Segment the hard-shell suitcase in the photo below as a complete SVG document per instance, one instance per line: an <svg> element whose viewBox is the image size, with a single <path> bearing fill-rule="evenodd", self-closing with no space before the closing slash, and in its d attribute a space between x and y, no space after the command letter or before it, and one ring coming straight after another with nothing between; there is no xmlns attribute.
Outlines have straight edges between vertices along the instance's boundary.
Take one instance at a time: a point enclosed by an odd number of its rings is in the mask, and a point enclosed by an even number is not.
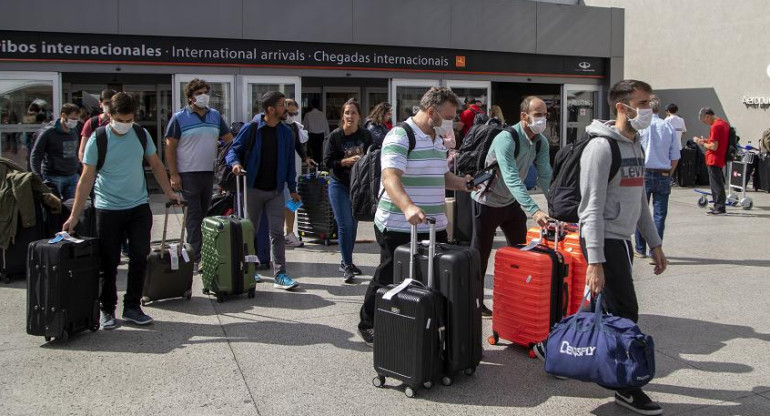
<svg viewBox="0 0 770 416"><path fill-rule="evenodd" d="M444 244L436 244L433 256L433 265L435 288L446 299L445 322L446 329L445 378L442 382L450 385L453 377L461 371L471 376L481 361L482 349L482 319L481 310L483 298L483 285L480 268L480 254L475 248ZM414 257L416 264L414 279L427 283L430 248L428 244L418 244L416 256L412 256L410 245L402 245L394 251L394 283L398 284L410 276L410 261Z"/></svg>
<svg viewBox="0 0 770 416"><path fill-rule="evenodd" d="M552 326L560 321L568 312L568 301L570 297L570 289L567 279L570 265L572 261L571 256L565 255L546 246L531 242L528 246L505 247L498 250L495 257L492 328L494 334L488 339L491 345L497 344L500 338L508 340L528 348L539 342L545 341Z"/></svg>
<svg viewBox="0 0 770 416"><path fill-rule="evenodd" d="M558 251L572 258L572 262L569 271L568 282L570 290L570 295L567 315L572 315L578 312L581 306L585 292L587 267L588 263L583 253L580 243L579 231L577 225L563 225L559 238ZM553 248L553 242L555 230L551 229L543 233L544 229L540 227L533 227L528 230L527 239L528 244L534 240L539 239L541 243Z"/></svg>
<svg viewBox="0 0 770 416"><path fill-rule="evenodd" d="M679 162L676 170L677 182L680 187L693 187L696 183L696 166L698 154L697 150L685 147L681 151L680 161Z"/></svg>
<svg viewBox="0 0 770 416"><path fill-rule="evenodd" d="M428 286L410 278L398 285L393 284L378 290L375 305L375 324L376 334L373 347L373 358L374 368L377 374L373 381L375 388L384 386L386 377L397 379L406 385L405 393L407 397L414 397L419 387L430 388L443 372L444 298L440 293L433 289L433 264L429 262ZM412 251L417 252L417 234L416 227L412 227ZM435 219L431 228L431 242L435 243ZM414 260L409 275L414 277ZM431 244L431 252L435 245Z"/></svg>
<svg viewBox="0 0 770 416"><path fill-rule="evenodd" d="M46 209L42 202L36 199L34 205L36 217L36 222L34 226L28 227L23 227L19 217L17 229L14 239L7 249L0 249L0 278L6 284L10 283L12 279L24 279L26 272L28 247L30 243L48 236L49 228L46 223Z"/></svg>
<svg viewBox="0 0 770 416"><path fill-rule="evenodd" d="M472 207L473 201L469 192L457 191L455 194L455 208L454 217L453 240L454 244L470 245L472 239L473 229L473 220Z"/></svg>
<svg viewBox="0 0 770 416"><path fill-rule="evenodd" d="M254 230L253 223L244 217L245 208L244 204L247 185L245 175L241 175L243 184L244 196L242 201L240 190L240 179L236 179L236 187L237 191L236 208L240 216L217 216L204 218L202 230L203 239L201 260L203 264L202 280L204 285L203 294L215 294L218 302L223 302L226 295L236 295L247 293L250 298L255 297L254 262Z"/></svg>
<svg viewBox="0 0 770 416"><path fill-rule="evenodd" d="M329 246L332 241L337 239L337 226L330 203L328 190L329 178L327 173L315 171L300 176L298 180L298 192L302 199L303 204L297 211L297 226L300 239L316 239Z"/></svg>
<svg viewBox="0 0 770 416"><path fill-rule="evenodd" d="M759 185L755 187L766 192L770 192L770 154L765 154L759 157L758 167L759 175Z"/></svg>
<svg viewBox="0 0 770 416"><path fill-rule="evenodd" d="M167 240L167 234L169 210L173 203L167 201L164 219L164 225L161 243L153 245L147 259L147 266L141 302L143 306L152 301L181 297L190 300L192 295L192 289L195 254L190 244L184 243L186 216L186 202L182 202L184 209L180 240Z"/></svg>
<svg viewBox="0 0 770 416"><path fill-rule="evenodd" d="M69 240L62 240L52 244L46 239L31 243L28 248L27 261L27 277L28 281L27 300L27 333L31 335L42 336L49 342L52 338L66 340L70 334L87 329L94 331L99 330L99 287L100 257L99 240L95 238L83 238L82 242L77 243Z"/></svg>

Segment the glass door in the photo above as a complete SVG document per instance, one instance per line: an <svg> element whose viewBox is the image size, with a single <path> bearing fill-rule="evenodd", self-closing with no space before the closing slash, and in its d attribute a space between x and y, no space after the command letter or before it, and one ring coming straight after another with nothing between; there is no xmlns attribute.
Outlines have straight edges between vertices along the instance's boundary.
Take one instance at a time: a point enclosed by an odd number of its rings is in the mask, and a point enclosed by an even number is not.
<svg viewBox="0 0 770 416"><path fill-rule="evenodd" d="M415 114L419 109L419 103L422 97L429 88L440 85L438 80L415 80L393 79L391 82L391 94L390 96L392 108L392 118L394 124L405 120Z"/></svg>
<svg viewBox="0 0 770 416"><path fill-rule="evenodd" d="M339 124L342 107L345 102L350 98L354 98L361 103L361 87L337 87L331 86L329 87L323 87L323 105L326 116L330 126L330 130L334 130ZM362 115L362 122L365 115Z"/></svg>
<svg viewBox="0 0 770 416"><path fill-rule="evenodd" d="M562 124L562 146L573 143L583 135L587 126L596 118L598 118L601 113L600 87L587 85L563 85L562 96L562 118L564 121Z"/></svg>
<svg viewBox="0 0 770 416"><path fill-rule="evenodd" d="M33 135L45 124L57 118L62 104L60 88L61 82L59 73L41 72L0 72L0 157L4 157L13 161L23 168L27 169L29 156L33 144Z"/></svg>
<svg viewBox="0 0 770 416"><path fill-rule="evenodd" d="M366 116L370 113L372 109L380 103L385 102L389 102L388 88L372 87L367 87L365 91L365 103L362 103L362 111L366 114L362 114L362 118L366 118Z"/></svg>
<svg viewBox="0 0 770 416"><path fill-rule="evenodd" d="M477 99L481 101L481 108L487 113L491 104L491 82L483 81L473 81L447 80L446 83L447 88L450 88L460 99L461 103L465 102L466 99Z"/></svg>
<svg viewBox="0 0 770 416"><path fill-rule="evenodd" d="M241 76L239 85L242 96L241 101L241 111L242 119L237 121L249 122L254 115L262 112L259 102L263 94L269 91L278 91L284 94L288 98L298 100L299 94L301 90L301 81L299 77L281 77L259 76ZM297 119L301 120L301 113Z"/></svg>
<svg viewBox="0 0 770 416"><path fill-rule="evenodd" d="M188 104L187 98L184 93L184 89L188 82L195 78L205 80L211 86L210 97L210 107L218 110L223 116L228 123L233 120L235 104L234 88L235 82L235 77L231 75L180 74L175 74L173 84L173 101L174 105L171 109L171 115Z"/></svg>

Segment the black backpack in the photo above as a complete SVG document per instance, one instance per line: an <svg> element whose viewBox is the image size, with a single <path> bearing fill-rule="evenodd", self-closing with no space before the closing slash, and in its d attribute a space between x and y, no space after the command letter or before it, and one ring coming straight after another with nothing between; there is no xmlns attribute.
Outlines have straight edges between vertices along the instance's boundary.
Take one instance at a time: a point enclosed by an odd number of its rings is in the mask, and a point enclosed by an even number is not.
<svg viewBox="0 0 770 416"><path fill-rule="evenodd" d="M96 143L98 156L96 168L97 172L101 170L104 164L106 158L108 143L108 139L106 130L107 126L97 127L95 131L96 137ZM132 127L142 146L143 154L147 147L147 137L145 131L145 129L138 124L134 123L133 122ZM142 160L144 160L143 156Z"/></svg>
<svg viewBox="0 0 770 416"><path fill-rule="evenodd" d="M734 127L730 126L728 136L728 142L727 146L725 150L726 161L730 161L734 159L736 155L738 142L740 141L740 137L738 136Z"/></svg>
<svg viewBox="0 0 770 416"><path fill-rule="evenodd" d="M226 157L232 146L235 140L235 137L230 142L224 142L219 145L218 153L216 162L215 177L215 183L223 190L229 192L236 192L236 178L232 171L232 167L227 164ZM256 123L250 122L251 126L249 139L246 144L246 150L244 154L243 163L246 163L253 147L256 136L257 128ZM231 132L235 131L234 137L242 128L245 124L241 122L234 122L231 126Z"/></svg>
<svg viewBox="0 0 770 416"><path fill-rule="evenodd" d="M485 166L487 155L495 137L503 131L507 131L511 134L516 145L514 155L518 157L520 149L520 139L515 129L507 125L488 123L490 124L475 125L469 130L458 150L458 155L456 161L457 173L463 175L467 174L475 175L483 170L487 170L493 166ZM539 139L536 143L536 152L540 153L541 143Z"/></svg>
<svg viewBox="0 0 770 416"><path fill-rule="evenodd" d="M481 111L476 111L472 109L471 108L472 113L474 113L473 125L481 125L485 124L490 120L489 116L485 113Z"/></svg>
<svg viewBox="0 0 770 416"><path fill-rule="evenodd" d="M583 151L590 141L598 136L591 135L586 132L578 141L567 145L558 151L555 157L553 169L553 180L548 191L548 202L549 216L560 221L575 223L579 222L578 209L582 198L580 188L580 162ZM612 159L608 181L612 180L620 169L621 159L619 146L614 139L608 139L612 155Z"/></svg>
<svg viewBox="0 0 770 416"><path fill-rule="evenodd" d="M379 192L381 180L381 149L375 145L371 145L366 154L355 163L351 170L350 197L354 219L358 221L373 221L375 216L379 201L385 191ZM408 154L416 147L416 138L412 129L407 123L403 122L398 124L394 127L401 127L406 131L409 142Z"/></svg>

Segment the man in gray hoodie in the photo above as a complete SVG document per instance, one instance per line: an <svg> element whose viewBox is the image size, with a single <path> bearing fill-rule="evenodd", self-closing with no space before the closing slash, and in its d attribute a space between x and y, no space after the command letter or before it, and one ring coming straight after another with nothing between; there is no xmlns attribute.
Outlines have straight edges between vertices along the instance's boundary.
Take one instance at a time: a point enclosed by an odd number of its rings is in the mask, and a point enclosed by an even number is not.
<svg viewBox="0 0 770 416"><path fill-rule="evenodd" d="M652 118L650 103L651 87L646 83L634 80L623 80L613 86L608 95L609 106L617 119L606 123L596 120L586 129L589 134L596 137L585 148L581 157L580 188L582 199L578 210L582 236L581 242L588 256L587 283L592 294L603 293L604 308L611 314L638 321L638 305L632 277L633 248L630 236L638 229L651 249L652 259L655 265L654 274L660 274L666 269L667 261L662 249L662 243L650 214L646 198L644 179L645 160L637 132L650 126ZM614 402L637 413L647 415L657 415L662 413L661 407L650 399L641 389L617 390ZM620 169L614 178L609 178L612 154L608 140L615 140L619 147L621 159Z"/></svg>

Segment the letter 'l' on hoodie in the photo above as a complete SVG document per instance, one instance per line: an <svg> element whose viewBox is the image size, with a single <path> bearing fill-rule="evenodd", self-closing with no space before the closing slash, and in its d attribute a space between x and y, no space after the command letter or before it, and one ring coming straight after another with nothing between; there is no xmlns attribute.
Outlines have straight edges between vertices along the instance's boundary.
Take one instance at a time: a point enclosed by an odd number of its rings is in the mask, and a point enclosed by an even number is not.
<svg viewBox="0 0 770 416"><path fill-rule="evenodd" d="M580 189L582 198L578 211L583 236L586 242L589 263L605 263L604 239L630 240L637 227L650 247L655 248L662 244L650 213L645 193L644 174L644 154L638 140L632 141L622 135L612 122L604 123L597 119L585 130L593 136L598 136L587 145L581 157ZM612 159L611 149L607 140L616 140L620 151L621 165L618 174L608 182Z"/></svg>

